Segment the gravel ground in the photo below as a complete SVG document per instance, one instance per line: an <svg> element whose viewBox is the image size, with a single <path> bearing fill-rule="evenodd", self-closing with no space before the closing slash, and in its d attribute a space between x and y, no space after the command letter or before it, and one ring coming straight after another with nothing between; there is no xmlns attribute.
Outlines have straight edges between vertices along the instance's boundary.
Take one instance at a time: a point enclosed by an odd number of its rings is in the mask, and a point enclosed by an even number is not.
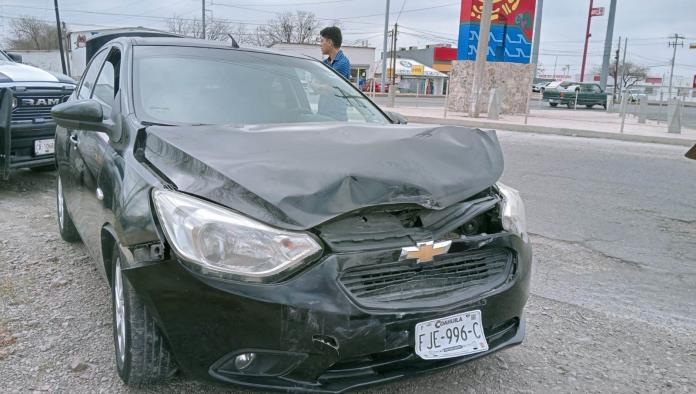
<svg viewBox="0 0 696 394"><path fill-rule="evenodd" d="M574 392L696 392L696 338L692 329L662 323L641 313L618 314L602 307L601 282L596 296L569 294L567 298L547 298L547 294L558 294L557 288L574 285L558 281L580 280L607 272L622 272L636 268L578 245L535 236L535 271L532 296L527 307L528 329L525 344L454 369L367 390L372 393L383 392L516 392L523 393ZM240 392L234 388L191 382L178 375L169 385L136 390L124 386L115 373L112 337L109 291L83 246L64 243L57 234L55 214L55 174L21 171L8 182L0 182L0 392L117 392ZM562 259L568 255L579 256L594 264L580 265Z"/></svg>

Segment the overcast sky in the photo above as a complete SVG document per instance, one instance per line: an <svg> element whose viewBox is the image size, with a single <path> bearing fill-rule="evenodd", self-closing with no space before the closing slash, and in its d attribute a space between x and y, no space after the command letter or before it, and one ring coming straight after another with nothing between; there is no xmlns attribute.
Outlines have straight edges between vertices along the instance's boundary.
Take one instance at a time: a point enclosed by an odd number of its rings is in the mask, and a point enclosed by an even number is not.
<svg viewBox="0 0 696 394"><path fill-rule="evenodd" d="M668 75L672 49L668 47L668 36L677 33L686 36L683 47L678 47L675 70L675 82L689 86L696 72L696 49L689 49L689 43L696 43L696 0L618 0L617 15L614 37L614 51L619 36L628 37L628 60L649 66L652 76ZM366 40L381 51L386 0L212 0L207 0L207 7L214 17L243 22L251 29L273 17L278 12L301 10L312 11L326 24L335 19L341 20L344 28L344 43L351 44ZM166 18L176 14L188 18L201 17L201 0L59 0L61 16L72 30L86 30L104 27L141 26L164 29ZM552 72L556 58L558 74L568 64L572 75L579 74L589 0L545 0L541 33L540 62L548 73ZM391 0L391 25L399 15L399 46L421 46L434 43L451 43L456 46L459 22L460 0ZM0 0L0 33L6 34L11 18L28 15L54 22L53 0ZM593 18L587 69L591 71L601 65L607 19L607 15ZM608 15L609 0L594 0L595 7L606 7Z"/></svg>

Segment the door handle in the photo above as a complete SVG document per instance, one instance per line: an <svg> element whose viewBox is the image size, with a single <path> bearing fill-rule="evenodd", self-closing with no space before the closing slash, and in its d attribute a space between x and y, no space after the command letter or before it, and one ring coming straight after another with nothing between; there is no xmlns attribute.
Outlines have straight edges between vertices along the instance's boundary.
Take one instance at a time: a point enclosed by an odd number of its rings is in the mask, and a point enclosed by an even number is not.
<svg viewBox="0 0 696 394"><path fill-rule="evenodd" d="M76 145L79 143L79 140L76 134L71 134L69 138L70 142Z"/></svg>

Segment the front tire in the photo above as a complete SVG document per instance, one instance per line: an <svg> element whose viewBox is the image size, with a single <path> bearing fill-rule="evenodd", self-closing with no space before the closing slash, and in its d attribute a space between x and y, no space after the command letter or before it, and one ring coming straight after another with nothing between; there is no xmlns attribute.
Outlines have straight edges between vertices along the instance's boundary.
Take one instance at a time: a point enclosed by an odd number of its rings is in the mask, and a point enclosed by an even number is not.
<svg viewBox="0 0 696 394"><path fill-rule="evenodd" d="M554 108L558 106L558 103L550 103L550 106Z"/></svg>
<svg viewBox="0 0 696 394"><path fill-rule="evenodd" d="M174 375L177 370L165 339L148 310L127 279L122 273L122 256L115 245L112 260L112 303L113 331L117 371L120 378L128 385L142 385L162 383Z"/></svg>
<svg viewBox="0 0 696 394"><path fill-rule="evenodd" d="M62 180L59 173L57 177L56 196L57 213L58 219L59 232L62 239L67 242L74 243L80 241L81 239L67 209L67 206L65 200Z"/></svg>

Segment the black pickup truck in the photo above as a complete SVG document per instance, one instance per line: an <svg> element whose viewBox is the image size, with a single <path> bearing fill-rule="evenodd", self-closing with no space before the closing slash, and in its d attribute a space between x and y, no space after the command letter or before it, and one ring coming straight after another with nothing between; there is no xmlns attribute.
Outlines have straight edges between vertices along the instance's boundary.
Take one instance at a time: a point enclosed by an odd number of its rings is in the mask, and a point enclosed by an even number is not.
<svg viewBox="0 0 696 394"><path fill-rule="evenodd" d="M67 100L74 90L77 82L67 76L46 71L21 63L21 56L7 53L0 50L0 177L8 179L11 171L18 168L49 169L55 167L54 148L54 138L56 125L51 116L50 111L53 106Z"/></svg>

